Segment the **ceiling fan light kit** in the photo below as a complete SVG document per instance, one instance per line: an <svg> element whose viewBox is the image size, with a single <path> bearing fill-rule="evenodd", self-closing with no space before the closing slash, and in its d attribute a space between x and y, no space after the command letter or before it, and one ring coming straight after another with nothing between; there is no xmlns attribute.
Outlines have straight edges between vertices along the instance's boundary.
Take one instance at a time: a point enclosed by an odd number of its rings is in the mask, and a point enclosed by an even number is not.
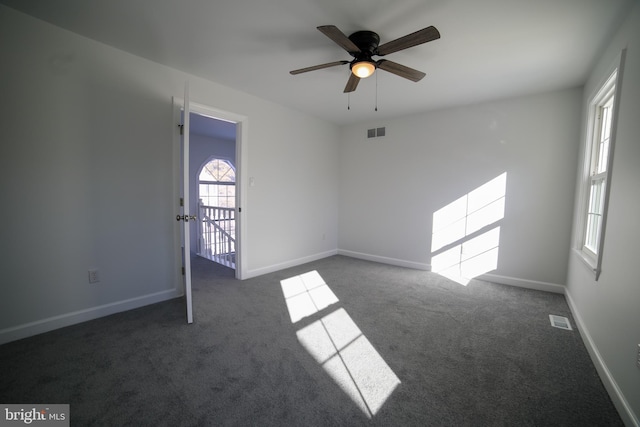
<svg viewBox="0 0 640 427"><path fill-rule="evenodd" d="M366 78L372 75L375 71L376 67L375 63L367 61L360 61L352 64L351 69L352 73L359 78Z"/></svg>
<svg viewBox="0 0 640 427"><path fill-rule="evenodd" d="M348 37L334 25L324 25L316 28L351 55L354 59L350 61L343 60L290 71L290 74L294 75L340 65L349 64L351 71L344 93L355 92L360 79L370 77L378 68L412 81L417 82L424 77L425 73L385 59L375 60L371 58L375 56L382 56L441 38L437 28L430 26L379 46L380 39L377 33L370 31L357 31Z"/></svg>

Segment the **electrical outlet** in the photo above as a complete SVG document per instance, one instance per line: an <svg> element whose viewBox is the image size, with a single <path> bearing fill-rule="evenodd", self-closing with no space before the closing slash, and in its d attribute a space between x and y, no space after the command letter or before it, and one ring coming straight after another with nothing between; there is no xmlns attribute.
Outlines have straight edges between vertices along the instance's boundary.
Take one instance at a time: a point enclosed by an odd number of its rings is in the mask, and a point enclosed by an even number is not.
<svg viewBox="0 0 640 427"><path fill-rule="evenodd" d="M99 282L99 273L97 269L90 269L89 271L88 269L89 283L95 283Z"/></svg>
<svg viewBox="0 0 640 427"><path fill-rule="evenodd" d="M638 344L636 358L636 365L639 370L640 368L640 344Z"/></svg>

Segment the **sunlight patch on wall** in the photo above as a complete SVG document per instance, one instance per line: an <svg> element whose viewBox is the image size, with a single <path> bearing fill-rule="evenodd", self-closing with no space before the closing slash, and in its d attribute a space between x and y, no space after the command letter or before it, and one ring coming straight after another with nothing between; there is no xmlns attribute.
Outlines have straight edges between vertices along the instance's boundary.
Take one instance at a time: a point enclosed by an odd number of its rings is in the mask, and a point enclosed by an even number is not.
<svg viewBox="0 0 640 427"><path fill-rule="evenodd" d="M299 342L334 381L370 419L374 416L401 382L357 326L345 309L336 307L336 309L296 331ZM291 319L294 324L303 319L313 315L338 303L338 299L316 270L304 274L280 281Z"/></svg>
<svg viewBox="0 0 640 427"><path fill-rule="evenodd" d="M500 227L495 224L504 218L506 191L506 172L505 172L433 213L433 228L431 252L431 261L432 271L454 280L459 283L465 285L473 278L497 268L499 249Z"/></svg>

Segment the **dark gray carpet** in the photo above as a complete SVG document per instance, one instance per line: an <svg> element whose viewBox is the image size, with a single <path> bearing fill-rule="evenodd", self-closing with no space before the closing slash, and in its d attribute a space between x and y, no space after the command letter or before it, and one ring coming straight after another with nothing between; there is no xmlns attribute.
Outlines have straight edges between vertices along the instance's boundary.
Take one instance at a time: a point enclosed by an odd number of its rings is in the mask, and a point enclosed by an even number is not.
<svg viewBox="0 0 640 427"><path fill-rule="evenodd" d="M622 424L588 356L563 296L476 281L465 287L431 273L337 256L241 282L233 279L233 272L203 259L193 260L195 324L186 326L182 300L175 300L107 317L0 346L0 403L70 403L72 425L131 426L352 426L365 425L410 426L618 426ZM316 270L339 301L292 324L279 281ZM314 327L329 329L341 326L356 326L362 335L357 339L332 334L332 342L343 351L327 360L300 343ZM548 314L569 316L574 328L573 332L550 327ZM346 378L335 375L334 365L348 364ZM328 320L338 312L350 316L332 324ZM363 355L353 348L375 349L375 354ZM387 385L391 374L400 382L394 388ZM372 392L376 402L367 401Z"/></svg>

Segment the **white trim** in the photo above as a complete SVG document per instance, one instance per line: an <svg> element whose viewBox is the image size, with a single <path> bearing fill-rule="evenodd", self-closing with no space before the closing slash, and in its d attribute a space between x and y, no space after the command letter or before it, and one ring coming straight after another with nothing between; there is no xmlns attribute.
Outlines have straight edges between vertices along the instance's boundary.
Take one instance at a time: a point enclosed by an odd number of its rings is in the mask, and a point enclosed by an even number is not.
<svg viewBox="0 0 640 427"><path fill-rule="evenodd" d="M475 279L489 281L495 283L528 289L537 290L560 294L565 294L566 287L564 285L546 282L518 278L487 273L477 277Z"/></svg>
<svg viewBox="0 0 640 427"><path fill-rule="evenodd" d="M248 152L249 146L249 127L248 116L237 117L236 128L236 156L235 160L236 174L236 197L239 202L236 207L236 218L239 222L236 223L236 245L236 257L235 261L236 271L236 278L240 280L244 279L247 273L249 254L249 246L247 242L247 236L248 222L244 219L249 206L246 188L249 183Z"/></svg>
<svg viewBox="0 0 640 427"><path fill-rule="evenodd" d="M475 279L489 281L495 283L523 288L543 291L561 294L564 294L566 289L564 285L546 282L536 281L499 275L493 274L485 274L477 277ZM425 263L421 263L363 253L341 249L338 249L337 254L375 262L420 270L431 271L431 265Z"/></svg>
<svg viewBox="0 0 640 427"><path fill-rule="evenodd" d="M565 296L579 332L600 378L625 425L630 426L640 427L640 421L633 411L616 382L599 352L597 347L584 323L580 314L570 294L569 290L566 290Z"/></svg>
<svg viewBox="0 0 640 427"><path fill-rule="evenodd" d="M431 264L422 263L375 255L363 253L347 250L342 249L338 249L337 253L340 255L386 264L415 269L422 270L431 271Z"/></svg>
<svg viewBox="0 0 640 427"><path fill-rule="evenodd" d="M171 289L155 293L86 309L60 315L0 330L0 344L3 344L47 332L64 327L80 323L110 315L173 299L183 295L175 289Z"/></svg>
<svg viewBox="0 0 640 427"><path fill-rule="evenodd" d="M278 271L284 269L297 266L303 264L332 256L337 254L337 250L331 250L329 251L323 252L308 256L285 262L277 264L248 271L246 277L243 277L243 279L247 279Z"/></svg>
<svg viewBox="0 0 640 427"><path fill-rule="evenodd" d="M172 150L173 180L173 184L172 207L177 215L182 213L179 204L179 199L182 193L181 170L181 144L180 127L181 120L180 115L183 104L183 100L173 97L172 102L173 116L172 114L173 138ZM180 294L184 294L184 283L181 271L182 265L182 253L183 249L181 233L183 228L176 225L174 228L174 277L175 291Z"/></svg>
<svg viewBox="0 0 640 427"><path fill-rule="evenodd" d="M592 271L595 276L596 270L595 264L593 258L589 256L582 250L575 248L571 250L575 256L588 268Z"/></svg>

